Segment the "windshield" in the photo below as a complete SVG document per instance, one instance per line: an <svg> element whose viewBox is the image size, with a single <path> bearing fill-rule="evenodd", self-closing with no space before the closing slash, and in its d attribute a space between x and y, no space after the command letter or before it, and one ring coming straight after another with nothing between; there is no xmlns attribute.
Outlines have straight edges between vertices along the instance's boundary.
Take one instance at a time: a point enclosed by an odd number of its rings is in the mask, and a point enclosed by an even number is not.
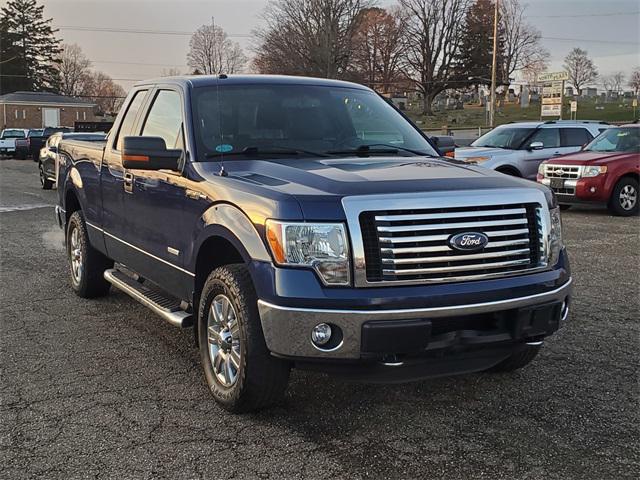
<svg viewBox="0 0 640 480"><path fill-rule="evenodd" d="M487 147L509 149L518 149L524 141L535 129L529 128L497 127L480 137L470 145L474 147Z"/></svg>
<svg viewBox="0 0 640 480"><path fill-rule="evenodd" d="M640 151L640 128L636 127L630 127L626 128L613 128L606 130L598 136L589 144L585 148L586 151L602 152L636 152Z"/></svg>
<svg viewBox="0 0 640 480"><path fill-rule="evenodd" d="M1 138L5 139L12 138L24 138L26 133L22 130L15 129L5 129L2 133L2 134Z"/></svg>
<svg viewBox="0 0 640 480"><path fill-rule="evenodd" d="M228 85L217 88L213 86L196 88L192 98L199 161L207 161L226 154L254 156L260 154L291 156L295 154L314 156L345 155L359 148L359 154L390 153L405 155L423 154L436 156L437 154L424 137L391 106L371 91L349 88L300 85Z"/></svg>
<svg viewBox="0 0 640 480"><path fill-rule="evenodd" d="M43 136L44 130L42 129L34 129L29 131L27 136L30 137L38 137Z"/></svg>

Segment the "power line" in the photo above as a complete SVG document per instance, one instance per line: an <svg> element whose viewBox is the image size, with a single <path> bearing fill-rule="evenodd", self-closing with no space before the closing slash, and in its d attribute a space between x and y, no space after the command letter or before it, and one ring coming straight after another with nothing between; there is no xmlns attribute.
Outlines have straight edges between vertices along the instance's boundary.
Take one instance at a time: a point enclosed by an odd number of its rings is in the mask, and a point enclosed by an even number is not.
<svg viewBox="0 0 640 480"><path fill-rule="evenodd" d="M623 12L615 13L593 14L578 14L556 15L527 15L528 18L571 18L594 17L605 17L616 16L639 15L640 11L635 12Z"/></svg>
<svg viewBox="0 0 640 480"><path fill-rule="evenodd" d="M113 61L97 60L91 60L92 63L103 64L112 64L135 65L153 66L170 67L179 67L188 68L188 65L178 64L170 64L156 63L134 62Z"/></svg>
<svg viewBox="0 0 640 480"><path fill-rule="evenodd" d="M598 39L579 39L575 38L555 37L544 37L543 35L542 39L547 40L561 41L582 42L600 43L613 44L619 44L640 45L640 43L636 42L628 41L604 40Z"/></svg>
<svg viewBox="0 0 640 480"><path fill-rule="evenodd" d="M74 26L55 25L54 27L61 30L69 30L78 31L97 32L120 33L142 34L163 35L186 36L192 36L194 32L192 31L182 31L160 30L134 29L98 27ZM252 34L239 34L227 33L228 37L247 38L251 38Z"/></svg>

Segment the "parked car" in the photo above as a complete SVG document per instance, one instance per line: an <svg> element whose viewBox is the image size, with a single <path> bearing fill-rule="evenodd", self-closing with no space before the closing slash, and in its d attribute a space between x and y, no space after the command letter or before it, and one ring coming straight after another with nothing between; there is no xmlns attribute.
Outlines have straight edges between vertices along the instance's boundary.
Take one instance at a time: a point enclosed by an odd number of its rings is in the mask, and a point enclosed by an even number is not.
<svg viewBox="0 0 640 480"><path fill-rule="evenodd" d="M89 133L70 133L58 132L51 135L46 141L45 145L41 150L39 156L39 176L42 188L46 190L50 189L56 184L58 167L57 163L58 159L58 145L62 139L76 139L88 142L100 142L105 140L106 136L103 132Z"/></svg>
<svg viewBox="0 0 640 480"><path fill-rule="evenodd" d="M233 412L253 410L275 403L283 396L291 367L315 369L370 381L397 382L442 375L485 371L513 371L531 362L547 338L567 320L572 280L561 232L560 212L549 188L471 165L465 166L440 158L423 132L368 87L335 80L277 76L220 76L171 77L138 83L129 94L105 143L63 138L59 145L58 222L65 231L71 286L79 296L89 298L107 294L111 286L120 289L177 327L193 326L206 380L215 400Z"/></svg>
<svg viewBox="0 0 640 480"><path fill-rule="evenodd" d="M36 152L38 152L42 145L40 141L44 134L44 129L30 129L27 133L26 137L16 139L15 144L15 157L19 159L23 160L29 157L33 157L33 148L37 148Z"/></svg>
<svg viewBox="0 0 640 480"><path fill-rule="evenodd" d="M472 143L470 147L455 149L455 158L469 163L478 164L486 168L490 168L507 174L535 180L539 165L543 161L553 157L578 151L608 126L600 122L582 121L548 121L546 122L530 122L512 123L499 126L483 135Z"/></svg>
<svg viewBox="0 0 640 480"><path fill-rule="evenodd" d="M613 214L623 216L638 215L639 209L638 204L640 169L640 125L634 124L607 129L597 137L580 152L544 162L539 166L538 181L553 190L562 206L567 207L574 204L587 203L596 203L605 204Z"/></svg>
<svg viewBox="0 0 640 480"><path fill-rule="evenodd" d="M0 134L0 155L14 156L15 152L15 147L17 139L25 138L27 134L27 130L23 129L4 129Z"/></svg>

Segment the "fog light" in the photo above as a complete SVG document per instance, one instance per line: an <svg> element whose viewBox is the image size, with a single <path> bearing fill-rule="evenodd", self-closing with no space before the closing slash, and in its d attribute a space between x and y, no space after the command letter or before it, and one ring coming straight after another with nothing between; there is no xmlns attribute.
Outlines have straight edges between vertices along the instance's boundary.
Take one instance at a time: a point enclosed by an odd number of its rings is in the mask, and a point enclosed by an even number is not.
<svg viewBox="0 0 640 480"><path fill-rule="evenodd" d="M590 189L590 191L591 193L595 193L596 191L596 187L592 186Z"/></svg>
<svg viewBox="0 0 640 480"><path fill-rule="evenodd" d="M315 326L312 331L311 337L314 344L319 345L324 345L328 343L332 335L332 331L331 326L325 323L322 323Z"/></svg>

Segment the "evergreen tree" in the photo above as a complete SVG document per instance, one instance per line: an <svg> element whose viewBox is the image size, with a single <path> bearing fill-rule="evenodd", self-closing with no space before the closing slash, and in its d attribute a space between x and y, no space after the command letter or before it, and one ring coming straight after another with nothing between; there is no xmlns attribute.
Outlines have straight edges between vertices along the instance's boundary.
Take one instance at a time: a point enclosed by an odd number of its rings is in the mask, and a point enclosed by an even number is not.
<svg viewBox="0 0 640 480"><path fill-rule="evenodd" d="M57 91L59 84L58 64L61 51L60 40L55 37L56 30L51 27L52 19L44 19L43 14L44 6L37 4L36 0L11 0L1 9L0 18L0 50L2 54L0 62L0 93L4 94L15 90L40 91Z"/></svg>
<svg viewBox="0 0 640 480"><path fill-rule="evenodd" d="M460 85L490 85L493 53L493 35L495 4L492 0L477 0L467 11L460 49L457 61L456 78ZM505 82L502 65L503 47L503 35L499 26L498 31L497 68L496 77L498 85Z"/></svg>

